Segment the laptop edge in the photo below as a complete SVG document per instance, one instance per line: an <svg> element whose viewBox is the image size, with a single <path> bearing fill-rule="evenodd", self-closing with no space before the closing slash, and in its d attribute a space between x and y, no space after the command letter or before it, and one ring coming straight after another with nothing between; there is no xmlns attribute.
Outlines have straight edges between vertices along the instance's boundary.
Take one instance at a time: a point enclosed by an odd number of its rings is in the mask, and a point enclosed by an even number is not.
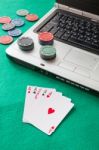
<svg viewBox="0 0 99 150"><path fill-rule="evenodd" d="M38 62L34 57L33 63L31 59L27 59L26 55L22 54L22 56L18 56L20 55L16 53L18 52L12 52L12 49L15 49L17 41L16 40L13 44L6 49L6 53L8 57L9 57L18 63L28 67L32 69L34 69L40 71L40 72L45 74L46 75L54 76L56 78L62 81L75 86L79 88L84 89L84 90L92 92L96 94L99 94L99 83L95 82L95 86L92 85L94 85L94 81L93 83L88 85L87 83L86 85L86 81L89 82L86 80L85 82L83 76L81 80L82 81L80 81L78 76L72 73L71 75L70 75L67 70L66 74L62 73L62 70L58 71L59 68L57 67L53 69L50 70L51 65L46 66L42 63ZM83 12L79 10L65 6L61 4L55 3L54 7L42 18L33 26L22 35L23 36L31 35L31 31L32 31L41 26L44 21L50 16L51 17L54 11L58 10L56 9L61 9L65 10L82 15L92 18L92 20L94 20L99 21L99 16L95 15L85 12ZM36 37L37 39L37 34L35 33L34 33ZM57 41L55 41L55 44L57 44ZM73 75L73 80L72 78ZM82 82L83 80L83 84Z"/></svg>

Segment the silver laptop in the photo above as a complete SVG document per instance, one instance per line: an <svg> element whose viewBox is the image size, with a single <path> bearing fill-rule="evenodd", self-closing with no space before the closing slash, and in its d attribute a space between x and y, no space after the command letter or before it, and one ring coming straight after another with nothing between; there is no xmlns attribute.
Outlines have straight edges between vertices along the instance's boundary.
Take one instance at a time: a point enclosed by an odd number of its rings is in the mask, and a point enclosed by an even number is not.
<svg viewBox="0 0 99 150"><path fill-rule="evenodd" d="M33 69L35 69L47 75L51 75L60 80L66 83L67 83L71 84L88 91L99 93L99 0L68 0L56 0L56 2L51 10L41 19L33 26L22 35L22 36L29 37L33 39L35 45L33 50L28 52L25 52L19 49L19 48L16 41L10 46L6 49L6 54L11 58L18 63L29 67ZM54 41L54 47L56 48L57 52L56 58L52 60L48 61L44 60L40 57L39 51L41 46L38 41L38 33L43 31L47 31L53 33L55 38Z"/></svg>

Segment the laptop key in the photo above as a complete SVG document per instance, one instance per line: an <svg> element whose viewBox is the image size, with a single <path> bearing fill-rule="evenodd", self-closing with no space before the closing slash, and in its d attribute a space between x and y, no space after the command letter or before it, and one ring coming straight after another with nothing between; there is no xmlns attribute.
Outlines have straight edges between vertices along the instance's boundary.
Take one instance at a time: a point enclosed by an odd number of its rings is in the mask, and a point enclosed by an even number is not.
<svg viewBox="0 0 99 150"><path fill-rule="evenodd" d="M58 14L50 21L55 22L59 21L59 20L62 16L62 14L60 13Z"/></svg>
<svg viewBox="0 0 99 150"><path fill-rule="evenodd" d="M97 49L99 49L99 42L95 43L96 42L92 42L92 46Z"/></svg>
<svg viewBox="0 0 99 150"><path fill-rule="evenodd" d="M47 31L45 32L47 32L51 30L54 26L53 27L53 23L49 22L51 23L46 24L46 25L38 31L43 32Z"/></svg>
<svg viewBox="0 0 99 150"><path fill-rule="evenodd" d="M55 27L51 29L50 31L54 36L55 34L55 32L56 34L59 29Z"/></svg>
<svg viewBox="0 0 99 150"><path fill-rule="evenodd" d="M49 32L50 30L50 28L45 27L41 29L40 32Z"/></svg>
<svg viewBox="0 0 99 150"><path fill-rule="evenodd" d="M96 44L92 44L92 41L86 41L88 40L85 41L74 38L69 38L68 40L72 45L72 43L76 45L87 49L88 51L93 52L97 54L99 54L99 43L98 45Z"/></svg>
<svg viewBox="0 0 99 150"><path fill-rule="evenodd" d="M54 36L58 38L60 38L63 34L63 32L59 31L54 35ZM64 32L65 32L65 31L64 30Z"/></svg>
<svg viewBox="0 0 99 150"><path fill-rule="evenodd" d="M85 40L84 39L84 36L82 34L78 36L78 40L81 41Z"/></svg>
<svg viewBox="0 0 99 150"><path fill-rule="evenodd" d="M59 25L60 28L64 28L65 24L62 23L62 21Z"/></svg>
<svg viewBox="0 0 99 150"><path fill-rule="evenodd" d="M71 35L65 32L61 37L62 40L67 41L67 40L69 37Z"/></svg>

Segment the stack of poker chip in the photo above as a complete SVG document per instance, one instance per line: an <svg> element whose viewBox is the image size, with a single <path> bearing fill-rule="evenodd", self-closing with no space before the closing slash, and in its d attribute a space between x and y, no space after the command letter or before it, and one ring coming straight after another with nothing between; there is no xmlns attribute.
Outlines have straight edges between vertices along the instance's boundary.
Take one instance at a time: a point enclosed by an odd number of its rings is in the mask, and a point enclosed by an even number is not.
<svg viewBox="0 0 99 150"><path fill-rule="evenodd" d="M28 51L33 50L34 46L34 43L32 39L28 37L20 37L22 38L18 39L17 43L20 49L24 51Z"/></svg>
<svg viewBox="0 0 99 150"><path fill-rule="evenodd" d="M56 56L56 49L52 46L48 45L46 46L42 46L40 49L40 55L42 59L47 60L51 60L55 58Z"/></svg>
<svg viewBox="0 0 99 150"><path fill-rule="evenodd" d="M52 33L48 32L41 32L40 34L39 32L38 39L41 46L40 51L40 55L42 59L47 60L51 60L55 58L56 56L56 50L54 46L53 45L54 41L54 37Z"/></svg>
<svg viewBox="0 0 99 150"><path fill-rule="evenodd" d="M41 32L41 34L40 32L38 36L39 42L42 46L43 45L53 45L54 37L52 33L48 32Z"/></svg>

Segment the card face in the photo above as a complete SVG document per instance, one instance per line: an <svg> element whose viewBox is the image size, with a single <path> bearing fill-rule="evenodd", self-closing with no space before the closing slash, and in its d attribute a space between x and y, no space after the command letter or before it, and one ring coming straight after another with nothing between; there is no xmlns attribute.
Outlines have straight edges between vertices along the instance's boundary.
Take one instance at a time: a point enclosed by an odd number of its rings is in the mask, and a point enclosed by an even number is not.
<svg viewBox="0 0 99 150"><path fill-rule="evenodd" d="M32 107L30 106L31 104L31 100L32 102L32 106L33 104L34 103L39 99L42 99L46 97L51 97L48 95L51 95L52 91L57 91L54 89L45 88L34 86L27 86L26 94L25 103L24 111L23 120L25 123L27 121L29 124L29 120L27 120L28 114L27 116L27 112L29 112L29 108ZM62 93L61 94L62 96Z"/></svg>
<svg viewBox="0 0 99 150"><path fill-rule="evenodd" d="M26 97L25 104L24 112L23 117L23 122L30 123L34 126L41 130L42 131L49 135L52 134L60 123L72 108L75 105L69 101L69 100L64 97L62 97L62 93L56 92L56 90L55 89L51 89L36 87L27 87Z"/></svg>
<svg viewBox="0 0 99 150"><path fill-rule="evenodd" d="M45 88L39 87L33 86L35 87L29 86L27 88L27 94L31 96L32 96L33 99L36 99L47 96L48 97L50 97L52 92L57 90L49 88ZM62 96L62 93L61 94Z"/></svg>

